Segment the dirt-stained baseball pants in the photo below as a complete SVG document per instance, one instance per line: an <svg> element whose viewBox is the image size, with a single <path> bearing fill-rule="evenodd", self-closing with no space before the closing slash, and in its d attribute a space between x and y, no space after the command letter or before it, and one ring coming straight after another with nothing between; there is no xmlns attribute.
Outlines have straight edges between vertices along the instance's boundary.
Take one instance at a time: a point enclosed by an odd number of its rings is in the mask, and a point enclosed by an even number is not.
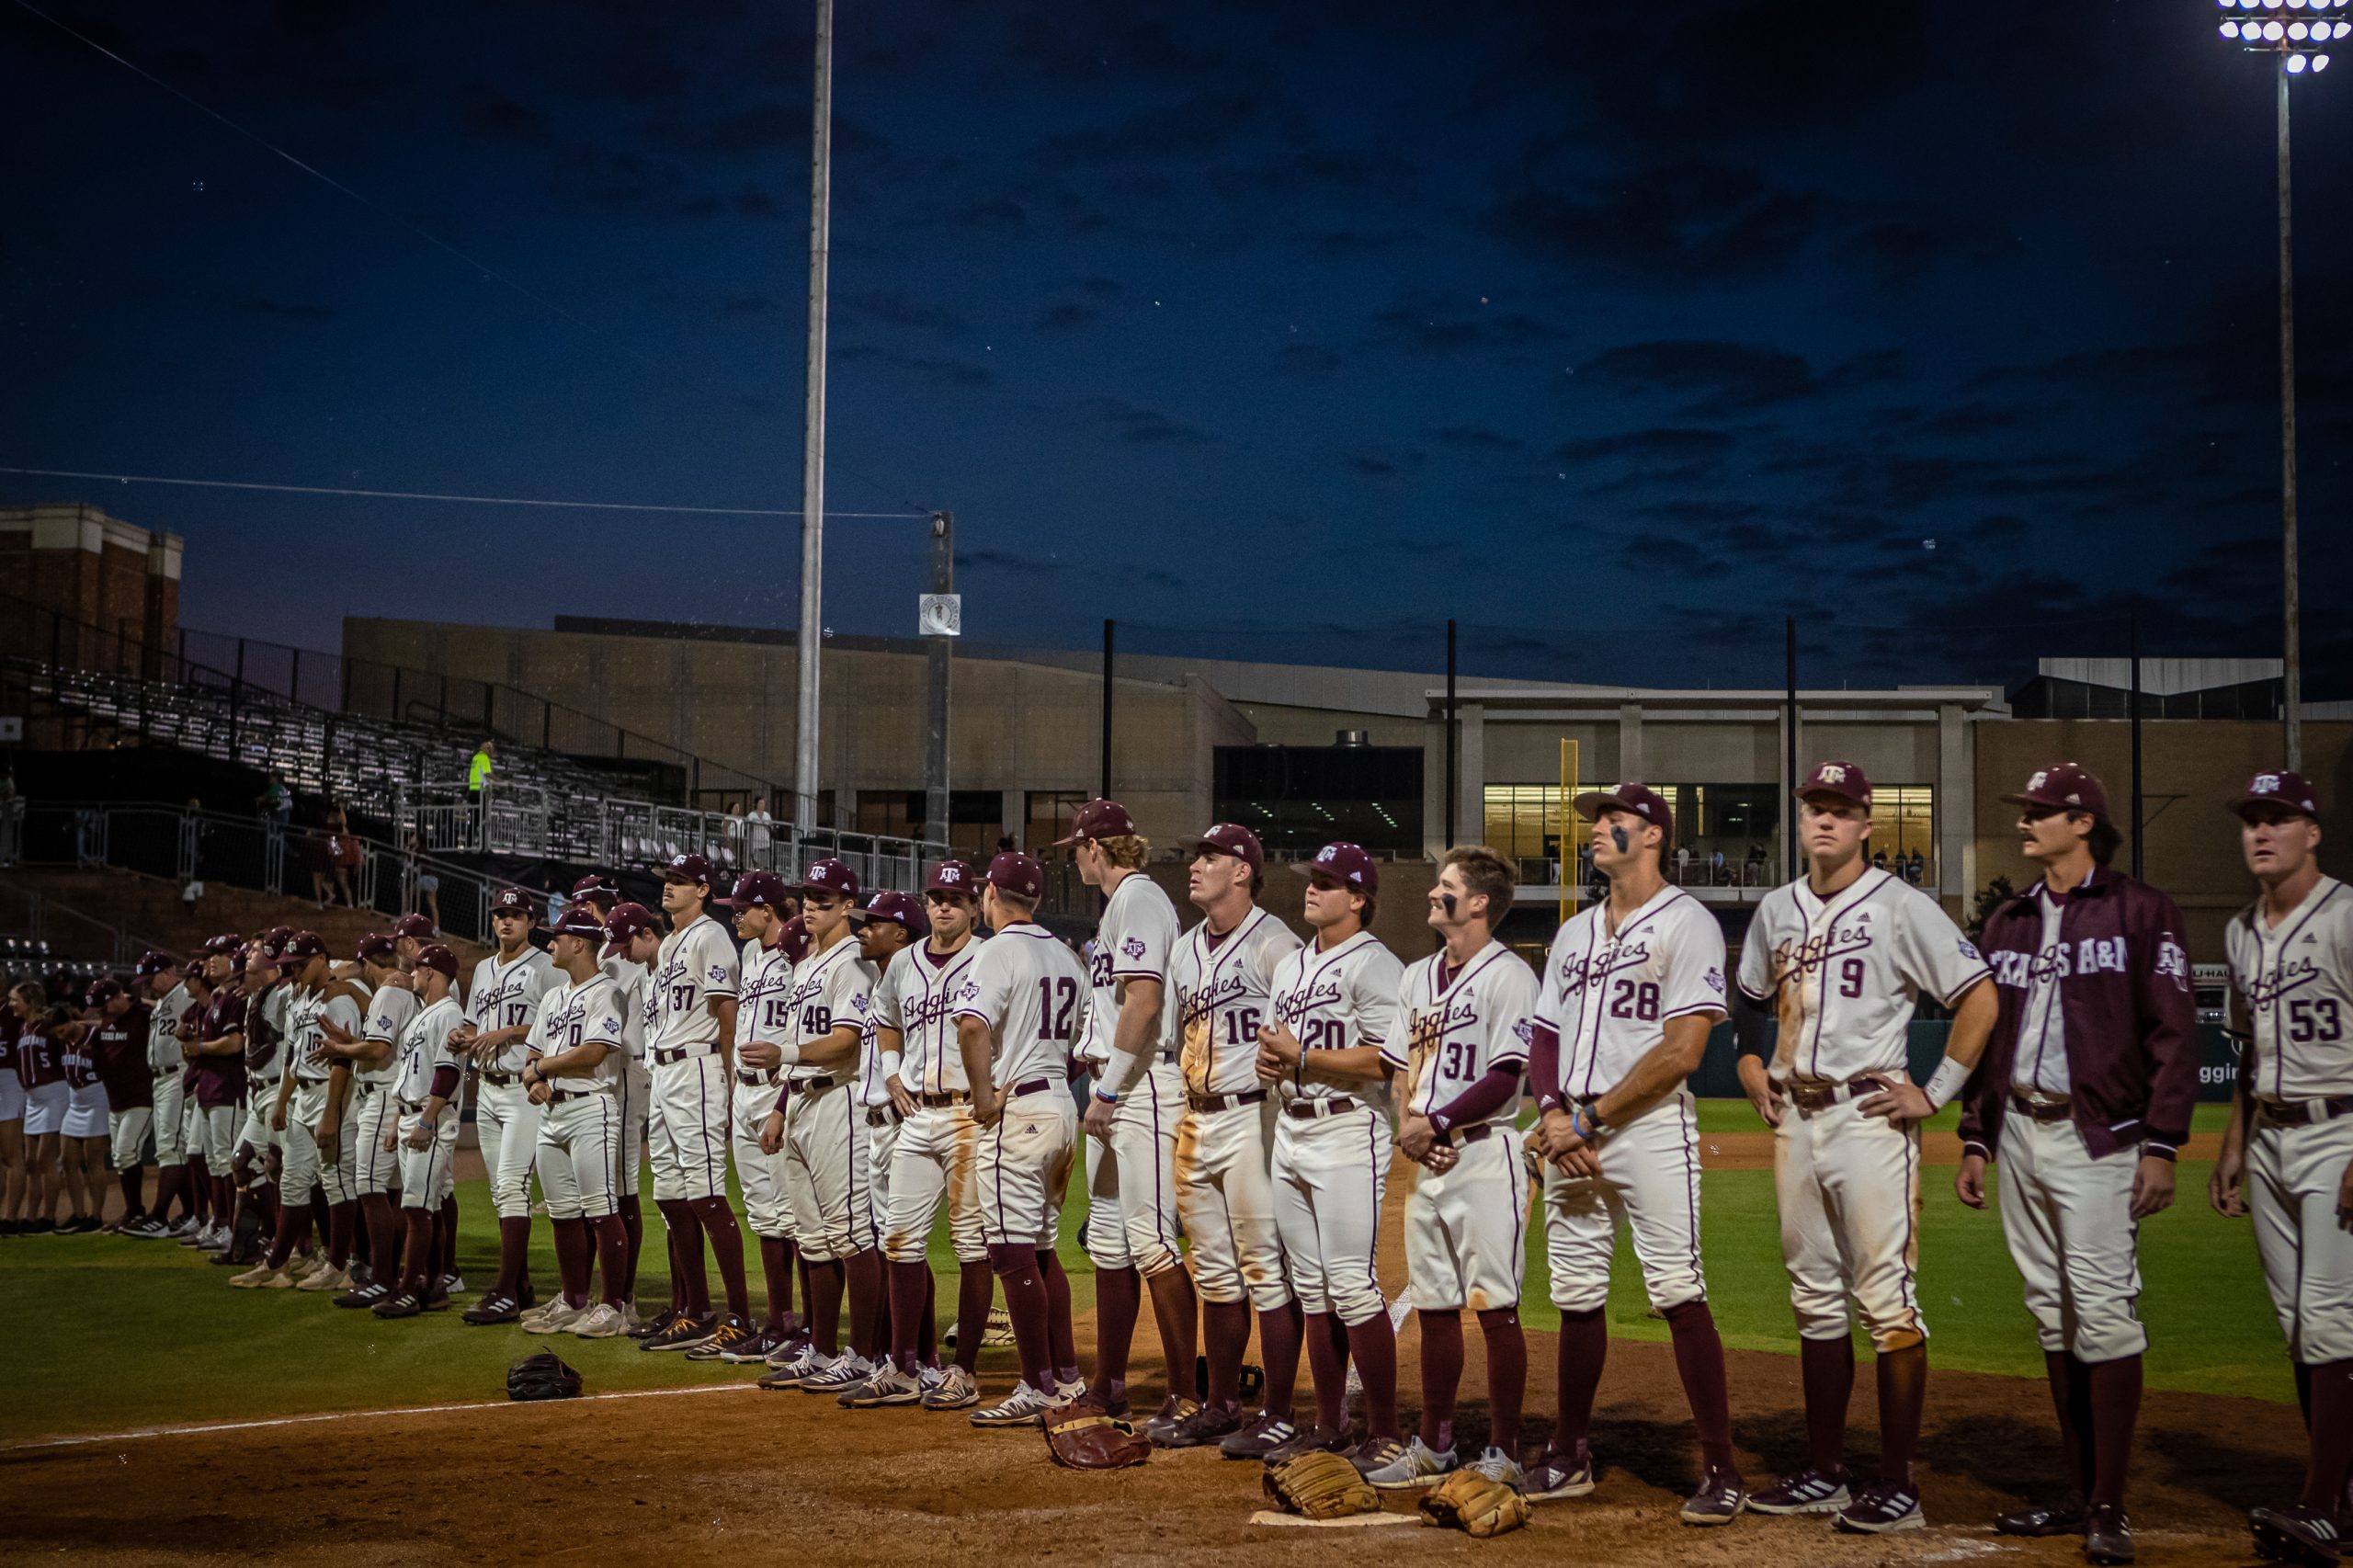
<svg viewBox="0 0 2353 1568"><path fill-rule="evenodd" d="M988 1260L979 1206L976 1159L980 1131L966 1105L920 1108L901 1124L890 1165L882 1242L886 1257L896 1262L926 1262L928 1241L943 1199L948 1206L951 1243L960 1264L979 1264Z"/></svg>
<svg viewBox="0 0 2353 1568"><path fill-rule="evenodd" d="M314 1188L323 1192L330 1205L356 1199L357 1127L353 1108L347 1104L331 1160L316 1138L316 1128L326 1108L329 1085L326 1081L298 1081L289 1103L280 1181L281 1201L306 1203Z"/></svg>
<svg viewBox="0 0 2353 1568"><path fill-rule="evenodd" d="M994 1128L983 1130L978 1146L975 1176L980 1197L983 1241L989 1246L1028 1244L1049 1249L1058 1244L1061 1211L1074 1159L1079 1117L1071 1095L1060 1084L1010 1100Z"/></svg>
<svg viewBox="0 0 2353 1568"><path fill-rule="evenodd" d="M1627 1223L1651 1305L1661 1312L1706 1296L1699 1233L1700 1179L1696 1113L1688 1089L1681 1089L1640 1116L1608 1133L1594 1152L1599 1175L1572 1179L1547 1164L1543 1192L1552 1301L1563 1312L1591 1312L1606 1305L1619 1221Z"/></svg>
<svg viewBox="0 0 2353 1568"><path fill-rule="evenodd" d="M2129 1211L2140 1150L2134 1143L2101 1159L2091 1156L2072 1120L2039 1121L2012 1110L2006 1112L1999 1155L1998 1206L2009 1251L2025 1281L2025 1300L2044 1351L2071 1353L2085 1362L2104 1362L2143 1352L2149 1340L2135 1306L2141 1289L2136 1250L2137 1224Z"/></svg>
<svg viewBox="0 0 2353 1568"><path fill-rule="evenodd" d="M1178 1214L1190 1245L1189 1262L1197 1290L1204 1301L1229 1303L1247 1300L1257 1312L1276 1311L1292 1300L1276 1215L1264 1115L1258 1103L1212 1110L1188 1109L1179 1117L1174 1161Z"/></svg>
<svg viewBox="0 0 2353 1568"><path fill-rule="evenodd" d="M1177 1121L1186 1103L1181 1070L1174 1062L1162 1062L1140 1073L1114 1108L1109 1138L1086 1138L1089 1207L1084 1236L1086 1252L1097 1268L1134 1267L1148 1278L1181 1266L1175 1168Z"/></svg>
<svg viewBox="0 0 2353 1568"><path fill-rule="evenodd" d="M1516 1135L1507 1124L1461 1130L1458 1134L1459 1163L1442 1173L1417 1165L1404 1216L1409 1292L1415 1310L1431 1312L1482 1311L1517 1306L1522 1288L1529 1179Z"/></svg>
<svg viewBox="0 0 2353 1568"><path fill-rule="evenodd" d="M797 1084L788 1103L784 1148L787 1158L787 1190L793 1208L793 1233L803 1256L814 1263L844 1259L881 1244L872 1215L867 1127L847 1084L837 1081L812 1093Z"/></svg>
<svg viewBox="0 0 2353 1568"><path fill-rule="evenodd" d="M2249 1200L2267 1282L2291 1356L2309 1366L2353 1358L2353 1237L2336 1217L2337 1192L2353 1158L2353 1117L2338 1116L2322 1122L2286 1127L2258 1113L2249 1142L2247 1158Z"/></svg>
<svg viewBox="0 0 2353 1568"><path fill-rule="evenodd" d="M1304 1312L1334 1312L1347 1325L1362 1324L1386 1309L1377 1273L1377 1239L1393 1144L1387 1117L1359 1101L1354 1109L1306 1119L1284 1114L1277 1123L1271 1160L1275 1213L1290 1284ZM1305 1100L1299 1103L1313 1106L1332 1102Z"/></svg>
<svg viewBox="0 0 2353 1568"><path fill-rule="evenodd" d="M1775 1174L1781 1243L1799 1333L1808 1339L1844 1339L1850 1334L1849 1297L1859 1308L1877 1350L1882 1353L1918 1345L1928 1336L1916 1290L1917 1240L1922 1195L1919 1126L1861 1114L1858 1097L1811 1112L1788 1105L1774 1138Z"/></svg>

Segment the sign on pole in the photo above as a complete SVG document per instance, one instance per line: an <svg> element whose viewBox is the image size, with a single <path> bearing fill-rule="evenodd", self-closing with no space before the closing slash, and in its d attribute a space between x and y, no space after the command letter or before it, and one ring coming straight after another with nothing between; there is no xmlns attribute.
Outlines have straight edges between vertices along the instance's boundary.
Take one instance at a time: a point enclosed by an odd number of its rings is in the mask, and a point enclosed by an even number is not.
<svg viewBox="0 0 2353 1568"><path fill-rule="evenodd" d="M961 635L961 595L957 594L919 595L919 636L957 637Z"/></svg>

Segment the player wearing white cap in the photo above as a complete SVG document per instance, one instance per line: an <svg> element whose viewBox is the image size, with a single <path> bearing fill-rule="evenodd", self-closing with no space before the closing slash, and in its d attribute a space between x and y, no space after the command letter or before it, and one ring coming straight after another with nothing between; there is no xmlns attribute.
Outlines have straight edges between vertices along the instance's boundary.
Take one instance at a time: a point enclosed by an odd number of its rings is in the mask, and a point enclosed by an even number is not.
<svg viewBox="0 0 2353 1568"><path fill-rule="evenodd" d="M1712 913L1663 878L1676 827L1668 802L1643 784L1579 795L1574 807L1591 824L1592 865L1610 881L1608 899L1580 912L1555 934L1532 1022L1531 1078L1542 1113L1537 1140L1546 1163L1543 1206L1553 1302L1563 1315L1558 1354L1559 1418L1551 1448L1523 1484L1530 1497L1583 1496L1594 1484L1586 1432L1608 1345L1604 1313L1619 1224L1628 1225L1650 1303L1666 1321L1701 1449L1703 1476L1679 1515L1688 1526L1726 1526L1740 1515L1747 1494L1733 1452L1724 1355L1706 1294L1699 1240L1700 1180L1696 1108L1685 1082L1701 1061L1711 1028L1726 1016L1725 942Z"/></svg>
<svg viewBox="0 0 2353 1568"><path fill-rule="evenodd" d="M558 980L542 994L529 1040L523 1080L532 1101L542 1108L536 1165L551 1227L560 1274L560 1293L544 1307L520 1320L525 1332L544 1335L569 1331L587 1338L611 1338L626 1331L621 1290L626 1240L612 1184L617 1166L615 1145L622 1132L617 1098L627 1054L632 996L598 965L607 932L592 908L568 908L551 930L550 959ZM591 1252L601 1255L605 1298L590 1306Z"/></svg>
<svg viewBox="0 0 2353 1568"><path fill-rule="evenodd" d="M751 957L743 971L735 1020L733 1065L730 1087L729 1143L743 1199L745 1223L758 1243L767 1290L767 1317L750 1337L729 1345L707 1345L687 1352L688 1358L758 1362L786 1345L791 1326L786 1320L791 1302L793 1229L783 1152L763 1149L761 1133L784 1076L778 1047L790 1036L794 948L788 939L785 880L773 871L752 870L738 878L726 904L734 912L736 932Z"/></svg>
<svg viewBox="0 0 2353 1568"><path fill-rule="evenodd" d="M399 1043L419 1006L415 994L403 982L395 939L386 935L371 935L358 943L358 957L370 990L363 1028L356 1040L331 1024L323 1024L329 1056L350 1065L354 1097L353 1179L368 1235L370 1267L369 1281L335 1298L338 1308L371 1307L392 1295L396 1286L401 1229L394 1196L400 1175L394 1143L399 1105L392 1091L399 1069Z"/></svg>
<svg viewBox="0 0 2353 1568"><path fill-rule="evenodd" d="M527 1041L540 995L554 978L546 954L529 943L536 905L529 892L510 886L494 897L489 914L497 949L477 963L465 1000L469 1016L449 1038L474 1063L475 1123L499 1226L499 1273L491 1290L460 1315L470 1325L514 1323L536 1300L528 1274L531 1176L541 1112L520 1082Z"/></svg>
<svg viewBox="0 0 2353 1568"><path fill-rule="evenodd" d="M1053 1290L1047 1277L1059 1236L1059 1216L1074 1157L1078 1119L1068 1086L1072 1047L1082 1035L1091 994L1086 971L1063 943L1031 919L1043 884L1040 865L1025 853L1002 852L991 860L982 908L995 936L983 945L951 1005L979 1136L976 1161L983 1236L1012 1320L1023 1380L1003 1403L974 1411L969 1420L978 1427L1029 1425L1086 1392L1070 1359L1074 1341L1068 1290Z"/></svg>
<svg viewBox="0 0 2353 1568"><path fill-rule="evenodd" d="M1177 1118L1184 1105L1184 1081L1176 1062L1176 999L1167 968L1181 929L1169 897L1142 870L1150 846L1123 805L1100 799L1079 809L1071 834L1055 846L1070 847L1083 881L1106 895L1088 968L1092 997L1081 1054L1097 1077L1084 1119L1089 1203L1085 1245L1097 1278L1097 1368L1093 1394L1108 1413L1124 1415L1130 1346L1144 1288L1149 1288L1167 1371L1164 1403L1146 1426L1165 1430L1199 1408L1191 1394L1199 1316L1196 1293L1179 1256L1174 1165Z"/></svg>
<svg viewBox="0 0 2353 1568"><path fill-rule="evenodd" d="M1219 1443L1226 1458L1261 1458L1296 1436L1292 1407L1301 1342L1301 1315L1287 1278L1267 1161L1267 1086L1257 1079L1258 1031L1269 1015L1276 971L1302 946L1297 935L1255 903L1263 883L1263 850L1255 835L1238 824L1222 824L1179 843L1190 860L1188 897L1205 917L1177 940L1168 973L1176 998L1185 1108L1179 1118L1175 1165L1178 1213L1190 1244L1188 1261L1201 1306L1209 1385L1199 1411L1154 1430L1154 1441L1173 1448ZM1245 1423L1239 1407L1240 1375L1256 1311L1266 1375L1264 1407Z"/></svg>
<svg viewBox="0 0 2353 1568"><path fill-rule="evenodd" d="M2338 1515L2353 1460L2353 890L2320 870L2316 856L2322 837L2318 794L2300 773L2258 773L2229 805L2239 818L2242 854L2260 890L2257 901L2233 919L2225 937L2234 990L2234 1031L2245 1041L2233 1111L2210 1182L2210 1201L2226 1218L2253 1214L2259 1257L2293 1366L2308 1431L2308 1464L2296 1505L2256 1509L2250 1518L2259 1557L2317 1563L2341 1556L2346 1540Z"/></svg>
<svg viewBox="0 0 2353 1568"><path fill-rule="evenodd" d="M437 1228L453 1180L460 1119L457 1107L465 1057L450 1040L465 1015L454 991L459 961L440 942L424 942L413 953L410 984L419 1005L402 1031L392 1094L400 1116L388 1136L402 1165L401 1211L405 1235L403 1274L392 1294L372 1306L373 1314L389 1320L448 1308L440 1264L445 1251Z"/></svg>
<svg viewBox="0 0 2353 1568"><path fill-rule="evenodd" d="M1404 966L1366 927L1375 913L1379 867L1361 846L1333 843L1296 868L1309 878L1303 910L1316 939L1283 960L1273 983L1268 1020L1260 1029L1259 1077L1277 1090L1280 1109L1270 1161L1277 1218L1290 1278L1303 1312L1302 1330L1317 1402L1317 1420L1272 1450L1269 1457L1313 1449L1345 1449L1347 1444L1347 1369L1353 1357L1365 1392L1368 1443L1403 1447L1397 1415L1394 1331L1378 1278L1377 1242L1392 1146L1381 1052L1394 1032Z"/></svg>
<svg viewBox="0 0 2353 1568"><path fill-rule="evenodd" d="M1984 959L1931 897L1869 860L1872 786L1857 764L1832 760L1817 766L1795 791L1808 876L1768 892L1748 926L1739 974L1745 1024L1769 1005L1779 1021L1770 1057L1744 1052L1737 1062L1744 1087L1775 1137L1775 1176L1782 1249L1798 1324L1811 1463L1747 1498L1749 1510L1768 1514L1832 1513L1837 1529L1862 1534L1916 1528L1925 1523L1912 1471L1926 1393L1927 1332L1915 1286L1921 1187L1920 1121L1957 1097L1983 1051L1999 1008ZM1875 1347L1881 1455L1877 1483L1850 1491L1845 1462L1846 1422L1855 1372L1849 1300L1859 1308ZM1907 1079L1907 1028L1924 991L1955 1014L1942 1063L1925 1087Z"/></svg>
<svg viewBox="0 0 2353 1568"><path fill-rule="evenodd" d="M1404 1211L1408 1281L1421 1333L1420 1372L1425 1404L1417 1432L1404 1445L1371 1437L1353 1458L1370 1483L1383 1490L1420 1489L1456 1466L1453 1413L1464 1362L1463 1310L1477 1313L1485 1346L1491 1436L1473 1469L1500 1483L1518 1483L1517 1444L1526 1381L1526 1344L1517 1312L1524 1265L1529 1174L1511 1131L1527 1058L1527 1020L1536 1003L1537 982L1526 962L1493 937L1512 905L1514 888L1510 865L1485 845L1449 849L1428 899L1427 923L1444 945L1405 970L1398 994L1396 1024L1382 1049L1382 1061L1404 1078L1398 1148L1422 1166Z"/></svg>

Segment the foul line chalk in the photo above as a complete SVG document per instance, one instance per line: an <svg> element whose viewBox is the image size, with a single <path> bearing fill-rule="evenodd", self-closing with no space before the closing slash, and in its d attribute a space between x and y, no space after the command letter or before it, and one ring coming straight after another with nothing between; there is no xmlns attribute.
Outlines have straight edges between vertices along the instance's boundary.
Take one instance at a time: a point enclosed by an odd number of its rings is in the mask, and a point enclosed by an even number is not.
<svg viewBox="0 0 2353 1568"><path fill-rule="evenodd" d="M316 1414L244 1421L152 1426L108 1434L48 1438L0 1446L0 1454L112 1443L151 1438L236 1432L367 1418L530 1407L551 1403L568 1403L701 1394L757 1389L756 1383L742 1382L585 1394L570 1401L488 1401Z"/></svg>

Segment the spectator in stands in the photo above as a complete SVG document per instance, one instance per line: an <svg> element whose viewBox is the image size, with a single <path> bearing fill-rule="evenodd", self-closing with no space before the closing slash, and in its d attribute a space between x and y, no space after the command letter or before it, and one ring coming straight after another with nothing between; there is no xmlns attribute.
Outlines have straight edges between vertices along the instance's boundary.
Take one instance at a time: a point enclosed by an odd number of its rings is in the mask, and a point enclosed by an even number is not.
<svg viewBox="0 0 2353 1568"><path fill-rule="evenodd" d="M1883 848L1875 853L1872 861L1873 868L1883 871L1888 869L1889 861L1887 853Z"/></svg>
<svg viewBox="0 0 2353 1568"><path fill-rule="evenodd" d="M418 862L427 850L421 831L414 826L409 831L406 843L408 860L407 874L414 890L413 897L407 901L412 908L421 905L433 925L436 936L439 935L438 877L420 868Z"/></svg>
<svg viewBox="0 0 2353 1568"><path fill-rule="evenodd" d="M1752 841L1747 857L1744 885L1756 885L1761 881L1767 862L1767 852L1765 844L1761 841Z"/></svg>
<svg viewBox="0 0 2353 1568"><path fill-rule="evenodd" d="M1726 857L1720 846L1711 851L1711 881L1717 885L1723 885L1726 880Z"/></svg>
<svg viewBox="0 0 2353 1568"><path fill-rule="evenodd" d="M351 830L344 809L338 805L330 807L326 817L328 866L341 903L347 907L357 908L353 891L354 874L362 860L363 847Z"/></svg>
<svg viewBox="0 0 2353 1568"><path fill-rule="evenodd" d="M478 801L482 791L491 779L495 742L486 738L481 742L470 763L468 783L470 794Z"/></svg>
<svg viewBox="0 0 2353 1568"><path fill-rule="evenodd" d="M756 799L746 820L749 827L749 839L747 846L749 863L753 868L773 869L769 858L773 823L767 796Z"/></svg>
<svg viewBox="0 0 2353 1568"><path fill-rule="evenodd" d="M725 827L726 858L739 869L745 864L745 857L748 843L748 828L745 803L739 800L729 804Z"/></svg>
<svg viewBox="0 0 2353 1568"><path fill-rule="evenodd" d="M1921 850L1915 846L1910 855L1906 874L1907 880L1914 885L1921 885L1924 878L1925 863Z"/></svg>
<svg viewBox="0 0 2353 1568"><path fill-rule="evenodd" d="M292 793L279 772L271 770L265 789L257 799L263 815L281 830L290 825L293 804Z"/></svg>
<svg viewBox="0 0 2353 1568"><path fill-rule="evenodd" d="M1691 855L1688 845L1677 845L1676 851L1676 881L1677 885L1684 885L1688 883Z"/></svg>

